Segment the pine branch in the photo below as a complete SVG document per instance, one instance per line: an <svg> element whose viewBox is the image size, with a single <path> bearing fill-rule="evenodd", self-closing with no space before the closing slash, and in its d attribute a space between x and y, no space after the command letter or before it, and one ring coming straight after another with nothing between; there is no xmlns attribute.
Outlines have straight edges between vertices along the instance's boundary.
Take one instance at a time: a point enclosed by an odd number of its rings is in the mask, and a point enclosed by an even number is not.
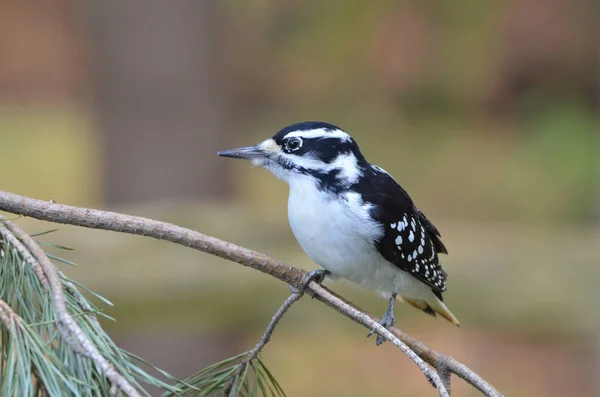
<svg viewBox="0 0 600 397"><path fill-rule="evenodd" d="M12 309L5 301L0 299L0 320L9 332L16 328L20 328L22 325L22 320Z"/></svg>
<svg viewBox="0 0 600 397"><path fill-rule="evenodd" d="M155 220L116 213L76 207L38 200L0 191L0 209L11 213L28 216L36 219L97 229L107 230L151 237L172 242L199 250L255 269L279 279L297 289L302 286L302 282L307 273L302 270L272 259L264 255L228 242L223 241L186 228ZM449 373L454 373L487 396L503 396L495 388L473 371L453 358L442 354L430 348L396 328L392 328L391 332L379 325L376 319L317 283L312 282L306 287L314 294L316 299L324 303L358 323L382 335L409 356L419 367L428 379L432 381L442 396L448 395L444 383L436 371L425 365L423 361L427 362L431 367L444 369L443 373L444 381L449 385Z"/></svg>
<svg viewBox="0 0 600 397"><path fill-rule="evenodd" d="M115 380L108 377L94 354L94 349L139 396L138 389L144 392L136 380L140 380L174 392L179 390L146 373L137 363L148 364L119 349L102 329L95 315L100 311L81 294L75 284L63 275L50 261L36 259L44 253L33 240L14 225L2 221L0 216L0 395L38 396L127 394ZM65 325L64 316L68 316L72 323ZM72 333L78 329L82 336L78 338ZM171 380L178 381L167 373L161 373ZM81 343L83 338L92 349ZM59 288L59 294L54 293L53 288ZM62 299L62 303L56 304L56 299ZM98 298L105 299L87 290Z"/></svg>
<svg viewBox="0 0 600 397"><path fill-rule="evenodd" d="M0 320L11 336L11 340L17 340L21 338L28 338L26 336L29 332L22 318L15 313L10 306L4 300L0 299ZM33 366L31 373L33 380L33 388L36 389L36 395L47 396L48 394L41 378L40 372L37 367ZM26 354L32 352L27 352Z"/></svg>
<svg viewBox="0 0 600 397"><path fill-rule="evenodd" d="M24 259L35 268L41 268L47 281L47 285L52 295L54 307L58 316L57 326L65 342L69 344L74 351L93 360L111 382L116 390L122 390L126 395L134 397L142 397L137 391L102 355L94 344L74 320L68 311L61 280L57 269L50 261L43 250L34 242L32 238L11 222L0 220L0 233L4 239L17 249Z"/></svg>

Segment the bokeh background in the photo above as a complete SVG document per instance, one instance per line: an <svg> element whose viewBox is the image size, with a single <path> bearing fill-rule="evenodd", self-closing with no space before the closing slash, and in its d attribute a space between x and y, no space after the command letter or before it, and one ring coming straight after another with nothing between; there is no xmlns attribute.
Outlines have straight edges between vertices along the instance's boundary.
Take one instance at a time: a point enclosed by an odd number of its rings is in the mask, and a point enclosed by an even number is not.
<svg viewBox="0 0 600 397"><path fill-rule="evenodd" d="M295 242L286 220L287 186L264 171L216 156L217 150L253 144L296 121L323 120L340 126L355 136L367 158L392 172L441 231L451 254L442 260L450 275L446 301L463 325L458 329L401 305L396 309L400 328L470 366L508 396L592 396L597 389L600 366L599 310L600 256L599 21L596 2L584 0L431 1L151 0L0 0L0 185L3 190L61 203L109 209L168 221L231 241L308 269L315 268ZM116 303L105 311L118 320L104 324L119 344L182 378L206 365L252 347L288 290L283 283L237 265L168 243L100 231L64 227L47 239L76 249L59 253L82 266L64 269L69 275ZM415 366L389 345L376 348L364 329L307 298L292 308L263 355L289 396L417 396L434 394ZM330 286L367 310L381 315L387 304L371 293L341 282ZM452 386L457 397L478 395L457 379ZM19 220L30 233L52 228L37 221Z"/></svg>

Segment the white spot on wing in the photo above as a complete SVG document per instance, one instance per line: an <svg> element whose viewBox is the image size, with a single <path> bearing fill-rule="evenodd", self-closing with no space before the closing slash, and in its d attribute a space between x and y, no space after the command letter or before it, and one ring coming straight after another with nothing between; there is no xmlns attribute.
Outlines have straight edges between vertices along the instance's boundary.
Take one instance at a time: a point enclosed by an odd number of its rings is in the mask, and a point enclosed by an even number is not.
<svg viewBox="0 0 600 397"><path fill-rule="evenodd" d="M400 246L403 242L402 236L397 236L395 240L396 245Z"/></svg>
<svg viewBox="0 0 600 397"><path fill-rule="evenodd" d="M414 241L414 235L412 230L411 229L408 239L409 237L409 241L412 242Z"/></svg>

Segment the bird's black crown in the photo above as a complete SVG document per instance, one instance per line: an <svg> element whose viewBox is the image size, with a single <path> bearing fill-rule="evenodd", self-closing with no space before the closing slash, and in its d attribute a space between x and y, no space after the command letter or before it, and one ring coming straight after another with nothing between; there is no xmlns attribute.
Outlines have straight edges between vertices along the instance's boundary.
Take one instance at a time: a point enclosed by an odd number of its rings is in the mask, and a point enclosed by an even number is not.
<svg viewBox="0 0 600 397"><path fill-rule="evenodd" d="M355 140L346 133L341 128L329 123L317 121L310 121L293 124L282 129L275 134L272 139L279 145L285 149L288 142L291 139L289 135L300 133L299 136L303 141L301 147L293 151L293 154L299 156L309 156L326 164L332 163L338 156L352 154L356 157L358 164L363 164L365 160ZM303 137L301 132L322 131L322 134L313 135L309 138ZM334 134L337 131L342 134Z"/></svg>
<svg viewBox="0 0 600 397"><path fill-rule="evenodd" d="M301 131L319 130L320 129L327 131L342 130L342 129L332 124L324 122L318 121L307 121L293 124L285 127L276 133L273 137L277 144L281 144L286 135L292 132Z"/></svg>

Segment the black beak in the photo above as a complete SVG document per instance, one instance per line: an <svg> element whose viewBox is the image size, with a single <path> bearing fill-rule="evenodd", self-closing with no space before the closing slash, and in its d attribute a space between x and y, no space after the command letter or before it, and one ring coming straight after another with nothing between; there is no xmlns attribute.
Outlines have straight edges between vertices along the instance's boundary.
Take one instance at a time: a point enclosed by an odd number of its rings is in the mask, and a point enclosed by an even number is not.
<svg viewBox="0 0 600 397"><path fill-rule="evenodd" d="M250 160L252 159L265 157L265 153L260 149L256 146L247 147L239 148L228 150L218 152L218 156L226 157L244 159Z"/></svg>

